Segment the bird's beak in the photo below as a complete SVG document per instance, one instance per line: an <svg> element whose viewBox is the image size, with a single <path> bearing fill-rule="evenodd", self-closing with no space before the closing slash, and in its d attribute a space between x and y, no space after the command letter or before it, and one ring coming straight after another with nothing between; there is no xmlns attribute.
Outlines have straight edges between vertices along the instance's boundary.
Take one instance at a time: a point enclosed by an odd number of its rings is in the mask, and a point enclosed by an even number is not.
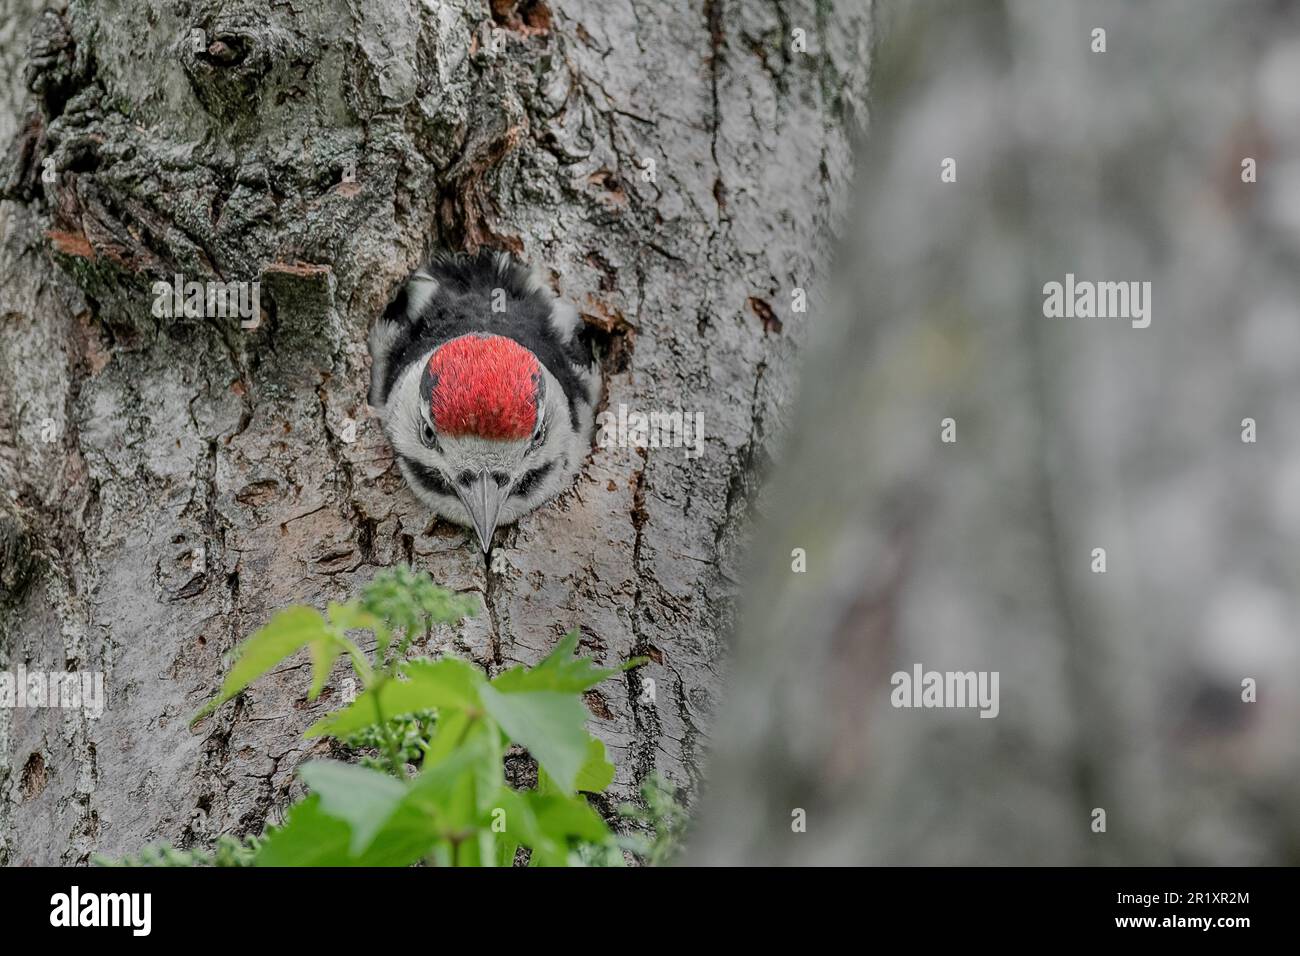
<svg viewBox="0 0 1300 956"><path fill-rule="evenodd" d="M504 492L487 472L479 475L466 490L456 486L457 493L468 514L475 529L484 553L489 552L493 535L496 528Z"/></svg>

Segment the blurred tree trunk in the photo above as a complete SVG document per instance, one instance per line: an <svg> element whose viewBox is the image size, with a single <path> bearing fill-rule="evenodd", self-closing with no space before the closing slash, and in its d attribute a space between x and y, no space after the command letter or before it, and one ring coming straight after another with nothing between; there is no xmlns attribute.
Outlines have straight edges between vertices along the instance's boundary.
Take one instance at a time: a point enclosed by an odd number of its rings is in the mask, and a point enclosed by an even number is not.
<svg viewBox="0 0 1300 956"><path fill-rule="evenodd" d="M841 260L838 303L815 328L787 446L764 505L750 596L738 632L693 854L697 863L756 863L1295 863L1300 856L1300 690L1297 646L1300 446L1294 424L1300 368L1300 209L1294 197L1300 150L1300 11L1282 4L991 2L882 5L871 79L871 124L859 162L860 195ZM893 708L891 675L920 663L928 670L1000 672L1000 714ZM1089 281L1152 282L1151 326L1136 329L1127 318L1045 318L1043 286L1070 273ZM1242 442L1244 418L1257 421L1258 442ZM1244 159L1258 161L1258 182L1242 181ZM1106 573L1094 573L1093 548L1107 549ZM1258 681L1258 702L1242 701L1245 679ZM792 571L793 549L806 550L806 573ZM941 440L946 418L955 419L955 443ZM940 180L947 158L955 160L955 182ZM1106 52L1095 51L1096 27L1106 30Z"/></svg>
<svg viewBox="0 0 1300 956"><path fill-rule="evenodd" d="M319 703L305 703L306 666L286 668L192 732L186 720L219 683L223 654L285 604L347 599L381 567L409 561L446 586L483 595L484 613L422 646L469 655L491 671L541 656L567 628L581 628L583 645L607 665L645 654L653 663L590 696L594 728L610 744L622 797L654 768L693 790L707 733L751 481L787 402L806 315L790 311L794 288L813 289L849 164L846 133L865 68L868 6L855 0L611 5L593 0L260 3L132 0L39 12L23 0L0 0L0 138L11 145L0 218L0 667L104 672L109 700L102 719L58 711L0 710L0 863L75 863L160 840L203 846L222 833L258 833L288 799L306 725L339 702L339 678ZM598 449L574 489L505 535L502 567L489 573L465 531L430 519L402 483L365 401L367 326L426 251L484 245L539 262L599 333L611 409L703 412L707 437L698 460L677 449ZM262 323L154 317L152 284L179 272L188 280L261 281Z"/></svg>

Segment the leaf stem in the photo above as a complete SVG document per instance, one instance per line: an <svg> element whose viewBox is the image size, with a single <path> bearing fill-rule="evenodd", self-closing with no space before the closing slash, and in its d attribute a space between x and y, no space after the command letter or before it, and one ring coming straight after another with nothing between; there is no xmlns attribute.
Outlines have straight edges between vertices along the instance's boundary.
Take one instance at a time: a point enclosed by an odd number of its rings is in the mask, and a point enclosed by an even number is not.
<svg viewBox="0 0 1300 956"><path fill-rule="evenodd" d="M400 779L405 780L406 776L400 755L400 750L391 725L384 716L380 700L382 688L389 678L385 673L380 678L373 689L372 697L378 725L382 728L388 752L388 758L392 774Z"/></svg>

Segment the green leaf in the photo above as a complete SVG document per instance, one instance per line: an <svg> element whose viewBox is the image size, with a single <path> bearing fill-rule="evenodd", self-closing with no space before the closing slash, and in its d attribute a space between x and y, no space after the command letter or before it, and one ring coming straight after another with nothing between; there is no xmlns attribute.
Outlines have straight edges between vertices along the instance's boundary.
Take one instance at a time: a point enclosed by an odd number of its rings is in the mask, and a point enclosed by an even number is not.
<svg viewBox="0 0 1300 956"><path fill-rule="evenodd" d="M456 710L447 713L439 718L433 735L425 749L421 768L431 768L446 758L461 742L473 718L467 711Z"/></svg>
<svg viewBox="0 0 1300 956"><path fill-rule="evenodd" d="M556 794L546 795L528 794L535 816L542 831L553 838L563 838L570 837L589 842L600 843L611 835L603 819L583 798Z"/></svg>
<svg viewBox="0 0 1300 956"><path fill-rule="evenodd" d="M477 838L487 816L489 797L501 789L502 772L499 749L493 746L486 728L482 728L438 765L423 771L414 779L375 835L371 853L397 846L424 848L413 859L426 855L437 843L454 839L462 843Z"/></svg>
<svg viewBox="0 0 1300 956"><path fill-rule="evenodd" d="M374 631L376 627L382 625L382 621L375 615L369 611L362 608L359 602L353 601L343 604L331 601L327 607L327 614L331 623L341 631L364 629Z"/></svg>
<svg viewBox="0 0 1300 956"><path fill-rule="evenodd" d="M320 795L312 794L291 808L283 825L270 831L258 850L253 865L274 867L339 866L407 866L423 857L429 848L429 839L404 842L394 839L377 838L360 855L352 852L353 832L347 822L326 812L322 807Z"/></svg>
<svg viewBox="0 0 1300 956"><path fill-rule="evenodd" d="M572 791L579 772L587 761L589 735L584 727L588 713L580 698L574 694L546 691L502 693L493 686L484 685L480 690L480 696L488 712L501 726L513 741L525 747L564 792Z"/></svg>
<svg viewBox="0 0 1300 956"><path fill-rule="evenodd" d="M587 747L587 757L575 781L574 790L581 792L596 793L603 792L612 781L615 773L615 766L607 760L605 747L602 741L594 737L589 737ZM546 772L544 768L539 768L536 791L540 794L564 793L563 788L557 785Z"/></svg>
<svg viewBox="0 0 1300 956"><path fill-rule="evenodd" d="M319 797L322 811L347 823L351 831L349 852L355 856L365 849L407 793L407 786L386 774L359 766L330 760L320 760L308 763L299 769L299 775Z"/></svg>
<svg viewBox="0 0 1300 956"><path fill-rule="evenodd" d="M237 661L227 676L218 695L191 718L191 726L242 691L253 681L295 652L311 642L329 639L325 621L316 610L304 606L294 606L278 612L263 628L256 632L237 649Z"/></svg>
<svg viewBox="0 0 1300 956"><path fill-rule="evenodd" d="M509 835L499 835L497 845L497 858L496 865L503 867L512 867L520 842Z"/></svg>
<svg viewBox="0 0 1300 956"><path fill-rule="evenodd" d="M532 806L525 795L508 787L503 787L495 794L493 810L503 813L504 831L498 835L501 839L503 852L499 862L507 867L512 864L517 846L522 845L533 851L533 856L542 855L551 860L563 859L566 848L544 832L538 822Z"/></svg>
<svg viewBox="0 0 1300 956"><path fill-rule="evenodd" d="M313 701L317 699L322 691L325 683L341 651L338 645L331 641L321 640L316 640L309 643L309 651L312 661L312 682L308 695L308 700Z"/></svg>
<svg viewBox="0 0 1300 956"><path fill-rule="evenodd" d="M504 856L505 848L519 843L532 850L530 866L565 866L569 863L570 846L573 841L585 841L600 844L610 841L611 834L601 817L580 797L557 794L543 795L532 791L521 793L503 787L496 795L495 804L505 813L505 831L500 836L503 843L501 862L506 865L513 860L514 850L510 849L508 858Z"/></svg>
<svg viewBox="0 0 1300 956"><path fill-rule="evenodd" d="M579 771L575 780L574 789L585 792L598 793L603 792L613 780L615 773L615 766L607 759L605 744L597 738L590 737L587 746L586 759Z"/></svg>
<svg viewBox="0 0 1300 956"><path fill-rule="evenodd" d="M486 681L482 672L470 663L454 657L447 657L434 660L415 660L405 663L400 672L406 677L408 686L419 689L421 705L418 709L429 707L463 710L474 712L483 710L479 692Z"/></svg>
<svg viewBox="0 0 1300 956"><path fill-rule="evenodd" d="M278 867L354 865L355 861L349 853L351 831L346 823L325 813L320 807L320 798L314 794L290 808L283 825L270 831L258 851L254 862L256 866Z"/></svg>
<svg viewBox="0 0 1300 956"><path fill-rule="evenodd" d="M595 667L590 657L577 658L573 656L578 644L578 631L568 633L543 660L531 668L518 665L503 673L492 681L493 686L502 692L545 691L580 693L595 686L607 678L619 673L619 669L602 669Z"/></svg>
<svg viewBox="0 0 1300 956"><path fill-rule="evenodd" d="M305 733L306 739L326 735L341 737L378 723L380 714L386 719L427 709L481 711L480 689L487 685L482 673L472 665L455 658L442 658L435 661L411 661L403 665L400 671L407 679L390 679L363 693L349 706L316 722Z"/></svg>
<svg viewBox="0 0 1300 956"><path fill-rule="evenodd" d="M346 636L346 632L351 630L368 629L374 633L378 650L376 655L377 659L382 659L384 650L390 641L390 633L382 620L361 606L361 602L355 600L344 604L331 601L327 607L327 617L339 636L339 652L346 650L353 658L355 668L368 682L370 678L370 666L359 649Z"/></svg>

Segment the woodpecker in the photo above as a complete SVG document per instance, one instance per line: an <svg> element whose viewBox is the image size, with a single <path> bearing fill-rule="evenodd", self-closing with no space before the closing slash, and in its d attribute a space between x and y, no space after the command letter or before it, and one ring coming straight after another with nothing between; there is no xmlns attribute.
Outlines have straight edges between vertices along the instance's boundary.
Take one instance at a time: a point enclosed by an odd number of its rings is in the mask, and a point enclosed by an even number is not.
<svg viewBox="0 0 1300 956"><path fill-rule="evenodd" d="M514 522L570 486L588 451L601 381L581 320L573 306L552 296L538 276L504 253L483 252L473 256L438 256L410 277L369 333L372 368L369 402L379 413L401 472L414 492L439 515L474 530L484 553L489 553L495 528Z"/></svg>

